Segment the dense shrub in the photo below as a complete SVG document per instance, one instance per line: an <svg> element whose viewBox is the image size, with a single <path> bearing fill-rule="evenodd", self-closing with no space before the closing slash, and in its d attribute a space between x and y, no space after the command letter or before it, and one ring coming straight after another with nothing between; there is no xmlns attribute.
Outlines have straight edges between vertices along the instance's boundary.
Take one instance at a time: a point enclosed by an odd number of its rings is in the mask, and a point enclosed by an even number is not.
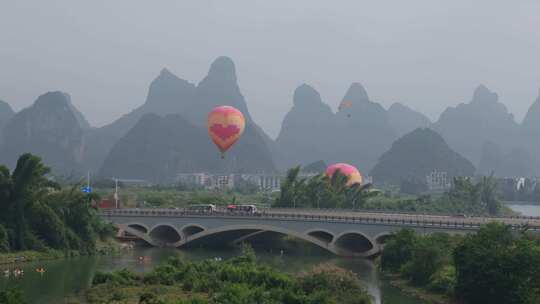
<svg viewBox="0 0 540 304"><path fill-rule="evenodd" d="M24 304L26 303L23 298L21 291L17 289L8 289L6 290L0 291L0 303L3 304Z"/></svg>
<svg viewBox="0 0 540 304"><path fill-rule="evenodd" d="M467 304L482 303L533 304L540 303L540 245L537 239L528 234L525 230L518 232L503 224L492 223L483 227L476 233L469 234L465 237L453 236L439 233L425 236L418 235L408 230L403 230L395 234L393 238L388 242L381 256L381 269L395 273L399 273L414 284L439 293L454 296L462 302Z"/></svg>
<svg viewBox="0 0 540 304"><path fill-rule="evenodd" d="M9 238L7 230L5 229L3 225L0 224L0 253L2 253L9 252L10 248L9 247Z"/></svg>
<svg viewBox="0 0 540 304"><path fill-rule="evenodd" d="M436 292L445 294L450 296L454 294L454 290L456 283L456 273L454 265L446 265L434 273L430 278L430 282L428 286L429 289Z"/></svg>
<svg viewBox="0 0 540 304"><path fill-rule="evenodd" d="M127 286L131 286L135 285L140 281L140 277L131 271L127 269L123 269L118 271L108 273L104 272L97 272L94 276L92 284L96 285L101 284L109 284Z"/></svg>
<svg viewBox="0 0 540 304"><path fill-rule="evenodd" d="M523 235L517 235L507 226L496 224L490 224L475 234L468 235L462 244L455 249L454 256L456 271L456 295L466 303L478 303L535 304L540 302L540 246Z"/></svg>
<svg viewBox="0 0 540 304"><path fill-rule="evenodd" d="M216 304L220 303L237 304L270 303L299 304L367 304L371 303L371 299L358 280L352 273L333 267L319 268L298 277L287 274L257 263L252 249L244 247L244 253L237 257L221 262L210 260L195 262L190 262L177 258L171 258L164 264L157 267L150 273L141 278L127 271L114 272L108 274L98 273L94 279L94 288L99 288L100 285L121 287L130 286L169 286L185 292L208 295L208 300L195 298L191 299L178 299L178 303L189 303L196 304L209 303ZM159 294L155 293L143 292L138 299L144 303L168 303L161 299Z"/></svg>

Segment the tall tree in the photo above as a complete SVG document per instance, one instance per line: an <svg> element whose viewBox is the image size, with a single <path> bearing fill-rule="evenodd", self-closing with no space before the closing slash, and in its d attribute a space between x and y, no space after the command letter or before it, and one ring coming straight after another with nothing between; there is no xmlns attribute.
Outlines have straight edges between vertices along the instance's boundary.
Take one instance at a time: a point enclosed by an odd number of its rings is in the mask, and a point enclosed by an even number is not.
<svg viewBox="0 0 540 304"><path fill-rule="evenodd" d="M14 245L15 249L20 250L28 249L25 241L28 231L28 227L25 215L25 211L33 202L52 188L60 188L57 184L46 178L46 175L51 171L48 167L44 165L39 157L26 153L18 159L16 167L11 176L12 184L10 199L13 209L15 234Z"/></svg>
<svg viewBox="0 0 540 304"><path fill-rule="evenodd" d="M540 271L540 246L534 242L514 233L509 226L491 223L474 234L467 235L463 243L454 250L454 261L456 269L457 282L456 287L456 294L465 304L480 303L535 304L540 298Z"/></svg>

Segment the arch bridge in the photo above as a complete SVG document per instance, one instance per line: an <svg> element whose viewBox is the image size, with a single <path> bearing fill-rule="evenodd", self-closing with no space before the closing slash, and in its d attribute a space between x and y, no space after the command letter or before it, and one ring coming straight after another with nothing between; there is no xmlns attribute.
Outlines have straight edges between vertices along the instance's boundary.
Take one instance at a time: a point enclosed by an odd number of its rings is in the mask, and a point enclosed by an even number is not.
<svg viewBox="0 0 540 304"><path fill-rule="evenodd" d="M101 211L100 216L105 220L112 222L119 230L119 235L143 240L153 246L162 247L181 247L196 244L203 241L235 243L241 242L263 233L275 233L295 237L323 248L334 254L341 256L366 257L373 256L381 251L386 240L395 232L404 228L409 228L421 233L445 232L456 233L467 233L476 231L481 225L494 221L505 223L517 229L526 224L532 232L540 233L540 218L525 217L505 218L462 217L442 215L426 215L393 213L345 211L286 209L266 209L256 214L247 214L220 212L204 213L185 210L155 209L111 209Z"/></svg>

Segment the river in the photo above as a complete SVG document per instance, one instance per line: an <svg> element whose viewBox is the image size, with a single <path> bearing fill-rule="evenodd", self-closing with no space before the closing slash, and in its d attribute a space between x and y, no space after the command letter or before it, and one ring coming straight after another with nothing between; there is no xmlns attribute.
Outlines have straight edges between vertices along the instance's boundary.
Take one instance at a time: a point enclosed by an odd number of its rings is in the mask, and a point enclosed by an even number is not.
<svg viewBox="0 0 540 304"><path fill-rule="evenodd" d="M530 216L540 216L540 205L536 204L524 204L526 203L519 204L515 204L509 203L505 205L514 211L523 214L521 215Z"/></svg>
<svg viewBox="0 0 540 304"><path fill-rule="evenodd" d="M25 273L23 278L0 278L0 289L11 287L19 287L30 304L54 304L67 303L65 297L80 293L89 287L96 271L108 271L125 268L140 272L150 271L154 266L162 262L171 256L179 256L192 260L197 260L218 257L227 258L237 253L230 251L213 251L201 249L196 249L187 251L174 249L139 248L117 256L104 256L82 257L38 263L29 263L22 265ZM331 256L295 255L283 255L267 253L257 253L258 258L263 262L287 272L298 273L307 270L320 263L330 263L355 272L378 304L424 304L424 302L405 295L382 280L373 262L362 259L339 258ZM137 258L141 256L150 256L151 260L145 263L140 263ZM41 265L47 271L42 275L34 270ZM6 269L4 264L0 269Z"/></svg>

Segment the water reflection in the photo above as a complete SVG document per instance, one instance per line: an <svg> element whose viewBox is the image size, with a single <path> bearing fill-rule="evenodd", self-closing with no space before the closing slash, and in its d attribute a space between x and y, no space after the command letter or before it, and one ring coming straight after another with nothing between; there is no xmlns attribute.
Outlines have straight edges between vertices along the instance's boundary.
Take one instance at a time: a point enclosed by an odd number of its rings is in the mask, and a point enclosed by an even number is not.
<svg viewBox="0 0 540 304"><path fill-rule="evenodd" d="M26 275L21 278L0 278L0 289L11 287L18 287L22 289L29 303L50 304L64 303L67 296L82 292L90 286L92 278L97 270L104 271L127 268L137 272L148 272L156 265L164 261L171 256L177 256L192 260L198 260L219 257L225 259L238 254L232 251L221 251L198 249L186 251L170 249L143 248L127 252L118 256L84 257L40 263L30 263L22 265ZM306 256L297 255L258 253L258 257L264 262L280 270L292 273L300 273L322 263L332 264L352 271L359 277L378 304L419 304L423 302L403 295L396 289L384 283L381 279L374 263L368 260L340 258L329 256L310 255ZM42 275L34 270L41 265L47 270ZM16 265L1 265L0 269L12 268ZM138 258L142 256L150 258L142 262Z"/></svg>

